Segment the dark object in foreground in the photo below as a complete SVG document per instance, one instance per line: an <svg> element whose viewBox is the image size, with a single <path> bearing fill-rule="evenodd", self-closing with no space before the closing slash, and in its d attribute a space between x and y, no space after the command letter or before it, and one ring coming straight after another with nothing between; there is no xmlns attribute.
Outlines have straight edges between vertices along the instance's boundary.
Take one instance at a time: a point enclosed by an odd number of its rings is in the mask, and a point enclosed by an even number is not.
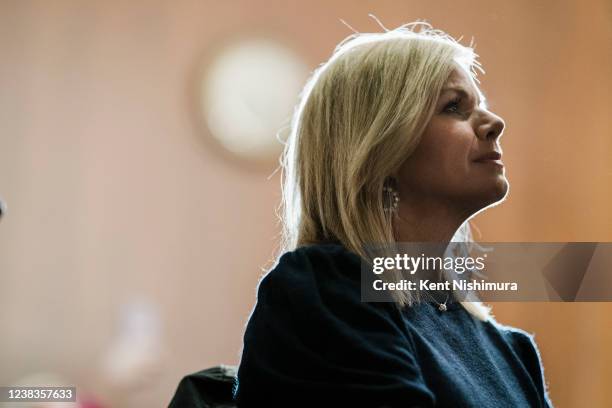
<svg viewBox="0 0 612 408"><path fill-rule="evenodd" d="M236 366L221 365L210 368L185 376L180 382L174 396L169 405L169 408L182 408L186 407L195 408L235 408L236 404L233 399L232 393L236 376Z"/></svg>

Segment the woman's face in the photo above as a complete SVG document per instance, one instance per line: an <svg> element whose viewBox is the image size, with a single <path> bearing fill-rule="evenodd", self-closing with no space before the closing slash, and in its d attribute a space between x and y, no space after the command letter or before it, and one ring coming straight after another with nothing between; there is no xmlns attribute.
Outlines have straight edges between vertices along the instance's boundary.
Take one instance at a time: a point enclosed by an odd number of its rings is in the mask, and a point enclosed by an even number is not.
<svg viewBox="0 0 612 408"><path fill-rule="evenodd" d="M446 82L437 102L434 113L423 134L419 144L413 153L404 163L397 174L398 187L401 201L428 204L432 203L459 206L459 210L472 214L487 206L503 199L508 191L508 183L501 157L499 138L504 128L504 122L500 117L487 110L481 95L471 77L464 69L457 66Z"/></svg>

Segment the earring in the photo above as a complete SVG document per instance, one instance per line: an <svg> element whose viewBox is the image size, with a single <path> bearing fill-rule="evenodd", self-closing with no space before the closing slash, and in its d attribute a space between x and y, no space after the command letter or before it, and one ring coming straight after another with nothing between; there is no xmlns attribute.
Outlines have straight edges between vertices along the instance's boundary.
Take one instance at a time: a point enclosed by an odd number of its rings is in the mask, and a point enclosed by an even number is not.
<svg viewBox="0 0 612 408"><path fill-rule="evenodd" d="M399 203L400 199L399 194L393 187L389 186L383 186L383 193L385 197L383 208L384 211L387 212L397 213L399 207Z"/></svg>

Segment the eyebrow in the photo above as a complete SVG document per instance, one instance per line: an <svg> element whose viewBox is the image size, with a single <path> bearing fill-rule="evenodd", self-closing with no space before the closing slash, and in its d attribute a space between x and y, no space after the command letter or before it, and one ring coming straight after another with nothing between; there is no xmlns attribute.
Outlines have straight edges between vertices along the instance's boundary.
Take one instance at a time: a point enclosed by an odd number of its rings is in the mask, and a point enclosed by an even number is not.
<svg viewBox="0 0 612 408"><path fill-rule="evenodd" d="M464 88L458 87L447 87L442 89L441 94L447 92L452 91L457 93L462 96L460 97L466 98L470 98L470 94L468 94ZM478 106L480 106L488 111L489 107L486 98L483 92L481 91L480 90L478 94L477 92L477 98L478 98L480 102Z"/></svg>

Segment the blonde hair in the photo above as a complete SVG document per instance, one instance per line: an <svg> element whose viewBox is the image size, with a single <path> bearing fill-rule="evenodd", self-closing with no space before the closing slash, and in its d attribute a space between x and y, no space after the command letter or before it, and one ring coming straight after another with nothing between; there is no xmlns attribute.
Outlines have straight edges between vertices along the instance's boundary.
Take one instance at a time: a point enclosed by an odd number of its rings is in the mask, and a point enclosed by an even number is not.
<svg viewBox="0 0 612 408"><path fill-rule="evenodd" d="M316 69L304 88L292 118L290 131L281 162L283 173L282 221L283 227L280 254L305 245L327 242L337 242L368 260L364 246L370 244L391 244L395 242L391 213L384 211L386 199L382 189L389 176L397 170L418 145L422 134L431 117L440 92L457 62L475 78L480 65L472 48L463 46L451 37L425 23L417 22L379 33L355 33L340 43L329 60ZM463 306L474 315L484 320L488 317L488 309L479 302L463 302ZM401 307L414 304L418 300L408 292L393 292L396 303ZM472 240L467 221L457 232L453 240Z"/></svg>

